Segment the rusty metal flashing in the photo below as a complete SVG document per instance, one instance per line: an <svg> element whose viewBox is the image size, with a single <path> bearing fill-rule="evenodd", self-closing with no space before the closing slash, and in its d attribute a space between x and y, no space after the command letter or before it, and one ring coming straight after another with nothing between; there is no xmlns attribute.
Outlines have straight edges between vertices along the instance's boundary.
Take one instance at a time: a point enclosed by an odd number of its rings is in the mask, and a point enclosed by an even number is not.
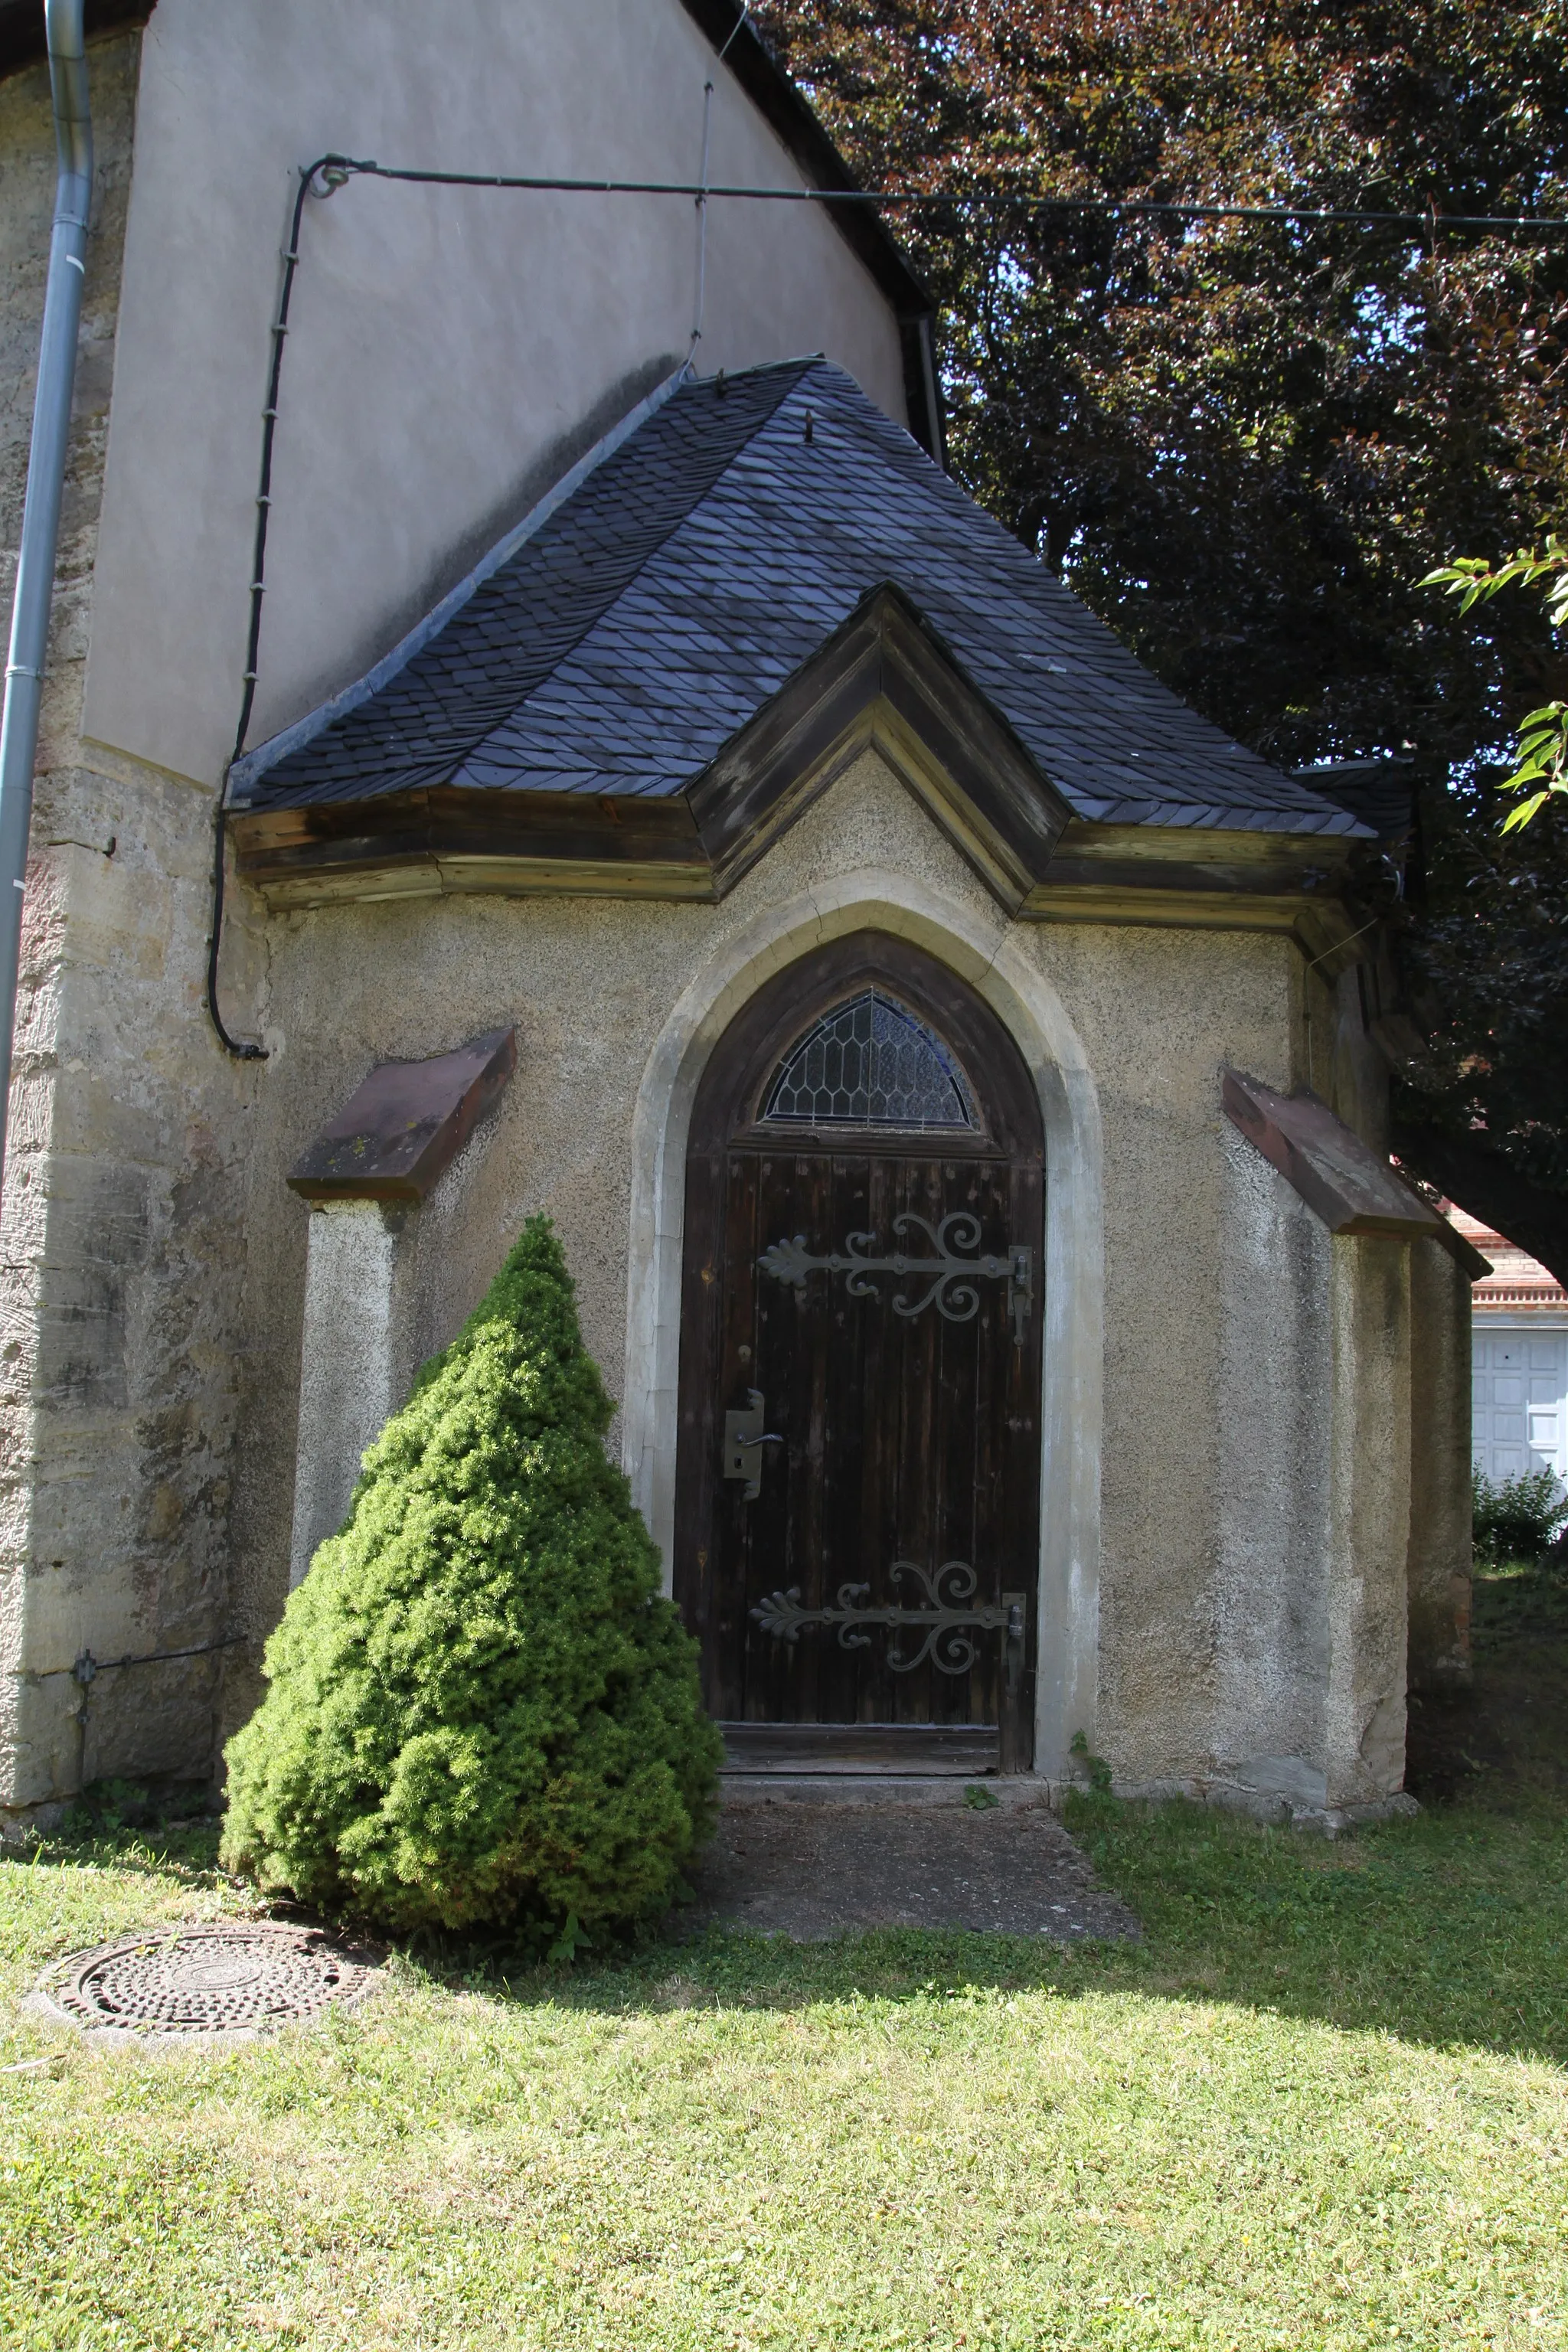
<svg viewBox="0 0 1568 2352"><path fill-rule="evenodd" d="M1309 1089L1287 1097L1240 1072L1226 1069L1222 1076L1222 1101L1226 1115L1334 1234L1436 1240L1474 1280L1491 1270L1489 1263L1395 1168L1379 1155Z"/></svg>
<svg viewBox="0 0 1568 2352"><path fill-rule="evenodd" d="M494 1105L516 1066L516 1031L510 1026L485 1034L454 1051L419 1062L387 1062L375 1067L306 1151L287 1178L291 1189L311 1202L366 1201L416 1203L426 1198L481 1118Z"/></svg>

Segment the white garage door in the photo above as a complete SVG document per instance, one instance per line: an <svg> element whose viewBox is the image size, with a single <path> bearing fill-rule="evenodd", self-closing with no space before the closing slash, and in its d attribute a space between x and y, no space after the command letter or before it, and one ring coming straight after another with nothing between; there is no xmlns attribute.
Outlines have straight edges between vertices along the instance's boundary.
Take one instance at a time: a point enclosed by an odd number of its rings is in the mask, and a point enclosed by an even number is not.
<svg viewBox="0 0 1568 2352"><path fill-rule="evenodd" d="M1568 1478L1568 1332L1514 1330L1486 1332L1477 1329L1472 1339L1473 1391L1472 1442L1475 1463L1492 1479L1509 1477L1550 1465L1561 1478Z"/></svg>

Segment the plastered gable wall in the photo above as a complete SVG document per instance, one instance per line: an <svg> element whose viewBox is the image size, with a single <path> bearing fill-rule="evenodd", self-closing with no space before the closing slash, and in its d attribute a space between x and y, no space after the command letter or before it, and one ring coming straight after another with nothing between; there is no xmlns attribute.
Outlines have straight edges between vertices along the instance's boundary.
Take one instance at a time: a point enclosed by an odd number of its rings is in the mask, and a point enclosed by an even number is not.
<svg viewBox="0 0 1568 2352"><path fill-rule="evenodd" d="M269 928L268 1020L282 1048L264 1072L270 1116L258 1125L247 1207L252 1324L236 1522L237 1603L257 1633L276 1620L287 1580L306 1210L283 1181L290 1160L377 1058L426 1055L507 1019L519 1026L519 1069L496 1114L418 1214L423 1345L442 1345L483 1290L526 1213L542 1207L556 1220L578 1287L585 1337L615 1391L625 1357L633 1121L638 1086L670 1008L703 961L766 910L857 874L880 872L924 886L969 919L996 923L994 905L957 853L873 752L834 785L719 908L590 899L460 898L337 908L276 918ZM1227 1335L1222 1316L1236 1180L1217 1091L1220 1061L1229 1058L1282 1083L1290 1070L1293 949L1261 936L1025 924L1007 935L1057 988L1085 1044L1104 1123L1106 1302L1100 1741L1123 1778L1194 1775L1257 1745L1237 1644L1264 1634L1237 1628L1237 1574L1226 1582L1225 1529L1249 1507L1257 1466L1218 1443L1230 1348L1256 1360L1260 1339ZM1310 1581L1299 1531L1282 1530L1271 1575ZM235 1657L225 1711L234 1719L252 1702L252 1667ZM1297 1248L1281 1278L1321 1278L1310 1246ZM1323 1698L1287 1694L1304 1727ZM1233 1322L1259 1294L1252 1285L1235 1293ZM1269 1603L1278 1620L1298 1606L1289 1593Z"/></svg>
<svg viewBox="0 0 1568 2352"><path fill-rule="evenodd" d="M676 0L161 0L144 36L139 131L86 721L93 738L192 778L216 782L230 748L242 687L260 424L283 245L299 169L331 150L414 167L695 182L700 163L704 81L714 80L711 178L742 184L800 186L800 172ZM697 289L697 224L690 200L436 189L359 180L305 209L277 437L264 646L251 741L260 741L363 674L563 471L688 352ZM710 205L701 367L734 369L817 349L842 363L888 413L904 416L897 323L868 275L817 206Z"/></svg>

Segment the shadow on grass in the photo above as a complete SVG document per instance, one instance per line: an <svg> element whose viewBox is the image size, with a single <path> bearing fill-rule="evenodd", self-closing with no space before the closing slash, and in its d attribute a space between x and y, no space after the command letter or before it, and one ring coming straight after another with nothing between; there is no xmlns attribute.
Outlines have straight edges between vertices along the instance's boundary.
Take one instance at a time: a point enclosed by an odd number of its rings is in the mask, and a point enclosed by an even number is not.
<svg viewBox="0 0 1568 2352"><path fill-rule="evenodd" d="M813 1945L714 1929L690 1942L659 1938L608 1951L587 1947L572 1968L542 1966L499 1938L424 1938L401 1945L396 1967L409 1978L516 2001L628 2014L704 2005L759 2009L926 1999L964 1991L1040 1990L1068 1998L1114 1992L1219 2002L1435 2046L1465 2045L1568 2063L1568 1593L1524 1570L1478 1580L1476 1686L1451 1709L1448 1738L1426 1737L1423 1814L1331 1842L1310 1832L1268 1828L1193 1806L1140 1807L1100 1797L1070 1800L1068 1824L1090 1856L1098 1875L1142 1921L1142 1944L1074 1943L973 1933L888 1929ZM37 1865L92 1865L212 1882L217 1831L205 1822L44 1843Z"/></svg>
<svg viewBox="0 0 1568 2352"><path fill-rule="evenodd" d="M1143 1920L1142 1944L1074 1943L973 1933L889 1929L810 1945L714 1929L694 1941L581 1958L573 1969L539 1967L470 1945L408 1950L407 1962L420 1974L511 2000L623 2013L700 2006L771 2009L872 2000L895 2002L976 1990L1050 1991L1065 1998L1111 1992L1214 2001L1439 2046L1465 2045L1567 2062L1568 1821L1508 1818L1467 1808L1385 1826L1332 1843L1301 1832L1267 1829L1193 1806L1134 1807L1101 1799L1073 1801L1068 1823L1093 1858L1098 1874Z"/></svg>
<svg viewBox="0 0 1568 2352"><path fill-rule="evenodd" d="M154 1823L133 1828L110 1828L96 1822L71 1823L41 1838L0 1848L0 1858L29 1870L101 1869L150 1876L178 1876L205 1886L225 1878L216 1859L221 1822L205 1819L193 1822Z"/></svg>
<svg viewBox="0 0 1568 2352"><path fill-rule="evenodd" d="M1466 2045L1568 2062L1568 1809L1531 1803L1511 1811L1469 1801L1331 1843L1304 1832L1268 1828L1192 1806L1141 1807L1100 1798L1071 1801L1068 1822L1106 1884L1142 1918L1142 1943L1073 1943L976 1933L884 1929L815 1945L713 1928L695 1940L584 1949L574 1967L542 1965L499 1937L425 1937L402 1941L394 1965L405 1982L463 1990L513 2002L626 2015L703 2006L759 2010L915 2000L976 1991L1046 1990L1066 1999L1111 1993L1224 2003L1435 2046ZM35 1867L72 1864L211 1884L213 1833L188 1830L172 1838L144 1832L39 1848Z"/></svg>
<svg viewBox="0 0 1568 2352"><path fill-rule="evenodd" d="M1568 2063L1568 1589L1544 1573L1514 1566L1477 1577L1474 1688L1415 1717L1412 1751L1424 1812L1331 1842L1308 1832L1270 1828L1193 1806L1134 1807L1100 1797L1070 1800L1067 1823L1089 1854L1099 1876L1142 1921L1142 1944L1058 1944L992 1935L886 1930L814 1946L725 1932L613 1957L586 1952L572 1970L509 1966L502 1953L430 1951L420 1965L514 1999L623 2011L705 2003L768 2008L868 1999L898 2000L973 1989L1047 1989L1068 1998L1109 1990L1217 2001L1435 2046L1466 2045Z"/></svg>

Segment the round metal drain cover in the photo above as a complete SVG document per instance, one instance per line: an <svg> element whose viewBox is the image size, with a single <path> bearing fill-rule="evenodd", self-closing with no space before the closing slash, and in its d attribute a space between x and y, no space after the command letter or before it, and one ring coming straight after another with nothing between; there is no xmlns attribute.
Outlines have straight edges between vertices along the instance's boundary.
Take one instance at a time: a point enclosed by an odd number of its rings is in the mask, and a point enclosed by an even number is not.
<svg viewBox="0 0 1568 2352"><path fill-rule="evenodd" d="M377 1964L374 1955L317 1928L260 1920L148 1932L70 1956L47 1971L38 1991L55 2011L81 2027L119 2029L140 2034L262 2033L317 2016L330 2005L360 1998L374 1983Z"/></svg>

